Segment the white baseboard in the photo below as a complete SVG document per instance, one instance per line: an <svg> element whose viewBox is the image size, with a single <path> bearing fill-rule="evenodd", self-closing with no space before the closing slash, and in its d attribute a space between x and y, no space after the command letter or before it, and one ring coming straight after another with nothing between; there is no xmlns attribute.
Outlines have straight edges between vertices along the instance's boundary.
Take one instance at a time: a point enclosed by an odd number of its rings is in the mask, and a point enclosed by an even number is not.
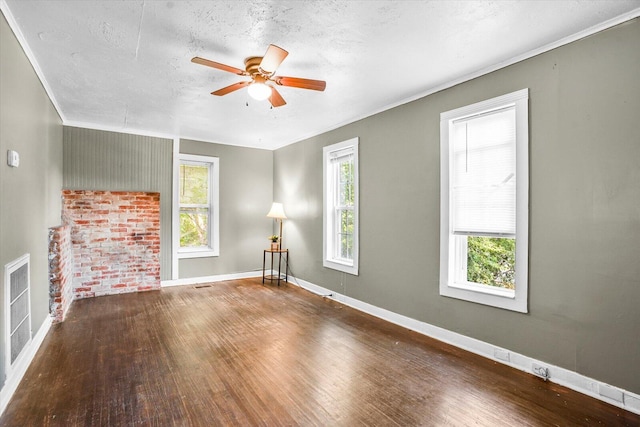
<svg viewBox="0 0 640 427"><path fill-rule="evenodd" d="M297 278L291 276L289 281L311 292L334 300L358 310L430 337L444 342L525 372L533 374L532 367L534 363L548 369L548 380L633 413L640 415L640 395L619 388L585 376L570 370L552 365L515 352L414 319L386 310Z"/></svg>
<svg viewBox="0 0 640 427"><path fill-rule="evenodd" d="M161 287L168 287L190 285L205 283L216 282L247 278L262 277L262 270L259 271L254 271L239 273L226 274L210 276L187 278L172 280L161 281Z"/></svg>
<svg viewBox="0 0 640 427"><path fill-rule="evenodd" d="M13 367L4 385L0 391L0 416L1 416L9 403L19 384L36 354L48 332L52 324L52 318L48 314L39 329L27 346L26 351L15 367Z"/></svg>

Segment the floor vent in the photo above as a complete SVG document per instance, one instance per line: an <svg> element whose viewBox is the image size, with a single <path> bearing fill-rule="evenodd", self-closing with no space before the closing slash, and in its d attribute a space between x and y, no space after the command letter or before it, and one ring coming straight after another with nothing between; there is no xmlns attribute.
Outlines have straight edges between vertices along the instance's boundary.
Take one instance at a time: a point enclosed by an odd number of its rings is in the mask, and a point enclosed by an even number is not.
<svg viewBox="0 0 640 427"><path fill-rule="evenodd" d="M193 287L196 289L207 288L209 288L213 286L210 284L205 284L201 285L197 285Z"/></svg>
<svg viewBox="0 0 640 427"><path fill-rule="evenodd" d="M30 304L30 258L29 253L25 255L5 266L5 288L4 309L5 314L6 360L6 368L7 374L12 369L23 354L25 349L32 339Z"/></svg>

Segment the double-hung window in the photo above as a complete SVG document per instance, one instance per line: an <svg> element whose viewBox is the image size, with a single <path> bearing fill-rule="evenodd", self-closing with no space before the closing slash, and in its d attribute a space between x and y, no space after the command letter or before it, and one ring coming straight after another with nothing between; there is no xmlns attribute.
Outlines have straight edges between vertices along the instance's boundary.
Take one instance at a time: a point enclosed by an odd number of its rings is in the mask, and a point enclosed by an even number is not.
<svg viewBox="0 0 640 427"><path fill-rule="evenodd" d="M440 265L440 294L446 296L527 313L528 237L528 89L513 93L441 114L441 242Z"/></svg>
<svg viewBox="0 0 640 427"><path fill-rule="evenodd" d="M179 159L178 189L179 231L179 242L178 257L183 258L214 256L219 255L218 208L218 193L219 159L214 157L180 154Z"/></svg>
<svg viewBox="0 0 640 427"><path fill-rule="evenodd" d="M358 144L358 137L323 148L324 204L323 226L324 224L323 266L356 275L358 274Z"/></svg>

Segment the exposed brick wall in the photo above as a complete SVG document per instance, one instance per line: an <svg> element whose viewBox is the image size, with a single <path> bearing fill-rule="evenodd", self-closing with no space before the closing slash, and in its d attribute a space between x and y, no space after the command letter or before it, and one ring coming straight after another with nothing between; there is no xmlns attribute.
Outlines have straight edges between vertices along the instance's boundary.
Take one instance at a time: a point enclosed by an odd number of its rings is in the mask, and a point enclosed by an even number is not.
<svg viewBox="0 0 640 427"><path fill-rule="evenodd" d="M74 265L73 284L73 292L75 299L114 294L160 289L160 193L71 190L63 190L63 222L71 226L71 239Z"/></svg>
<svg viewBox="0 0 640 427"><path fill-rule="evenodd" d="M58 323L63 321L70 306L73 301L73 290L72 286L73 270L73 259L71 249L71 238L70 234L71 228L69 224L49 229L49 273L50 295L50 313L53 319L53 323Z"/></svg>

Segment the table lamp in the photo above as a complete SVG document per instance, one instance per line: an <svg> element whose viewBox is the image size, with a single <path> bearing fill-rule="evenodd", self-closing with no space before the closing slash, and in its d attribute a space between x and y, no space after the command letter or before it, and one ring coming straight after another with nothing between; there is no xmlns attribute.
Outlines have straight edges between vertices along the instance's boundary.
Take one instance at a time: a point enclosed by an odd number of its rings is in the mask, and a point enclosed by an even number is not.
<svg viewBox="0 0 640 427"><path fill-rule="evenodd" d="M280 233L279 235L280 249L282 249L283 227L283 219L287 219L287 218L284 212L282 203L278 203L274 202L272 205L271 209L267 215L267 217L273 218L277 221L280 220Z"/></svg>

